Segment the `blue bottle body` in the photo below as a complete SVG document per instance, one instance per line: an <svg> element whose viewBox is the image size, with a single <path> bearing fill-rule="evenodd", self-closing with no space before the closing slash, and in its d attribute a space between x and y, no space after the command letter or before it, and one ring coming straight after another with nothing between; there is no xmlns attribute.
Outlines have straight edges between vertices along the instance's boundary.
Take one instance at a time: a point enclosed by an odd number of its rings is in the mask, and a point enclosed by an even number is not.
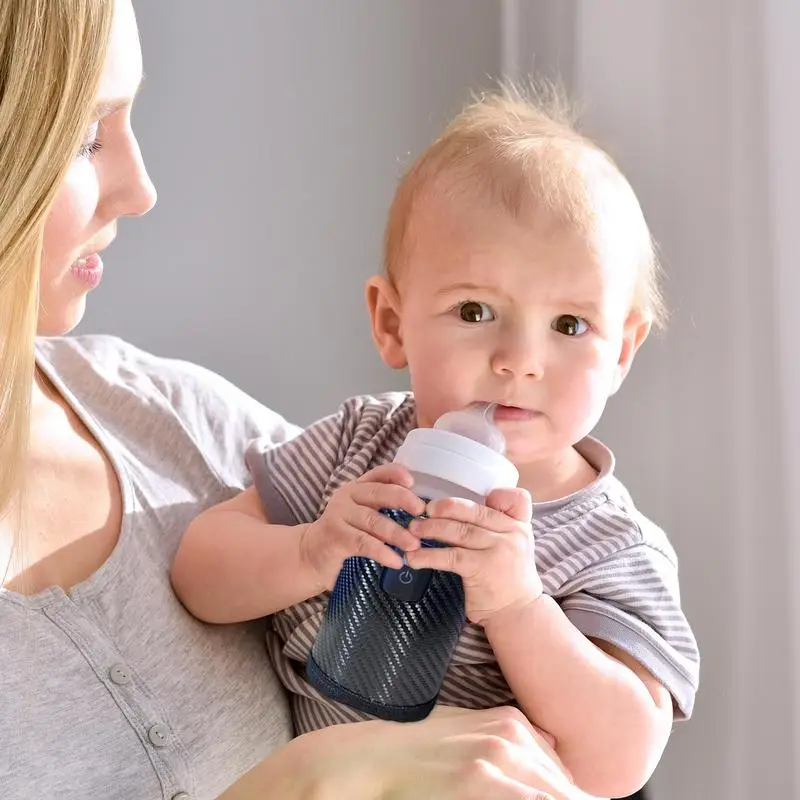
<svg viewBox="0 0 800 800"><path fill-rule="evenodd" d="M346 560L335 584L327 610L309 658L306 672L308 681L326 696L380 718L403 722L424 719L433 708L466 619L463 587L460 577L453 573L436 570L388 569L367 558L351 557ZM388 509L382 511L405 528L413 518L402 510ZM423 541L422 546L438 546L433 542Z"/></svg>

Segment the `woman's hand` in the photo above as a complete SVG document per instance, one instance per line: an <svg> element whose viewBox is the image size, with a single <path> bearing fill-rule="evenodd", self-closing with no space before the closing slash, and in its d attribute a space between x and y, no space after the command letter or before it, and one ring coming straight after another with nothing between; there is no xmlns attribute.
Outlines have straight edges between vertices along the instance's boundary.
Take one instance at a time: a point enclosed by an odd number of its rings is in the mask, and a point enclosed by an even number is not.
<svg viewBox="0 0 800 800"><path fill-rule="evenodd" d="M336 726L301 737L289 746L302 746L305 778L310 780L313 790L308 796L318 800L337 800L343 796L359 800L525 800L591 800L574 786L551 748L518 710L507 707L480 711L439 707L423 722L402 724L377 721Z"/></svg>

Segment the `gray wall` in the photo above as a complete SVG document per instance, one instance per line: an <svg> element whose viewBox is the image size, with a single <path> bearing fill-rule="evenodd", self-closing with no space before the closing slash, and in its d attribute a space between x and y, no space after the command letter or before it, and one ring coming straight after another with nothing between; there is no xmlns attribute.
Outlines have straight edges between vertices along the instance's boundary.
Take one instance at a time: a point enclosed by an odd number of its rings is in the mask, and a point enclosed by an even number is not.
<svg viewBox="0 0 800 800"><path fill-rule="evenodd" d="M410 154L417 154L470 94L500 72L501 49L498 5L480 0L409 0L381 4L372 0L268 2L261 0L136 0L147 78L134 112L134 122L160 201L147 218L122 224L119 239L109 252L103 287L91 298L81 332L111 331L162 354L189 358L215 369L297 422L305 423L334 409L347 394L406 386L405 376L387 371L373 351L363 299L363 280L379 269L383 224L394 185Z"/></svg>

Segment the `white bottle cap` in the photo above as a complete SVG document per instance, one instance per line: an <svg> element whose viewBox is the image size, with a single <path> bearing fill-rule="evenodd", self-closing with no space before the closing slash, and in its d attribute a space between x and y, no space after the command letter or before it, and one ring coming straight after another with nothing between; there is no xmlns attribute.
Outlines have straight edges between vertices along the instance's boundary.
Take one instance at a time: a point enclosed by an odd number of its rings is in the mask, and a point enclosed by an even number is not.
<svg viewBox="0 0 800 800"><path fill-rule="evenodd" d="M411 431L397 452L394 461L404 466L412 472L423 473L454 484L482 497L486 496L494 489L504 487L516 487L519 477L517 469L503 454L505 447L502 435L484 413L486 409L484 405L479 416L474 408L444 415L434 428L419 428ZM480 442L455 431L470 432L481 438ZM483 417L484 422L476 423L477 416ZM495 429L487 434L486 425Z"/></svg>

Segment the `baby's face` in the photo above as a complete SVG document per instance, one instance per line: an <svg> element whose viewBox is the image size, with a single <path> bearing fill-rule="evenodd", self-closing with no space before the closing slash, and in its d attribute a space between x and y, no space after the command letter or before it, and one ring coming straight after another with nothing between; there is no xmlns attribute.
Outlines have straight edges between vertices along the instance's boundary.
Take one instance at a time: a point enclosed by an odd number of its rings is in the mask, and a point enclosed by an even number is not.
<svg viewBox="0 0 800 800"><path fill-rule="evenodd" d="M629 364L631 317L630 312L636 269L626 247L615 249L606 241L591 242L562 226L514 219L501 208L457 208L443 198L427 197L415 213L409 257L397 279L402 344L418 406L419 424L428 427L443 413L479 401L500 403L496 418L506 438L509 457L519 465L554 456L583 438L598 422L609 396L618 388Z"/></svg>

